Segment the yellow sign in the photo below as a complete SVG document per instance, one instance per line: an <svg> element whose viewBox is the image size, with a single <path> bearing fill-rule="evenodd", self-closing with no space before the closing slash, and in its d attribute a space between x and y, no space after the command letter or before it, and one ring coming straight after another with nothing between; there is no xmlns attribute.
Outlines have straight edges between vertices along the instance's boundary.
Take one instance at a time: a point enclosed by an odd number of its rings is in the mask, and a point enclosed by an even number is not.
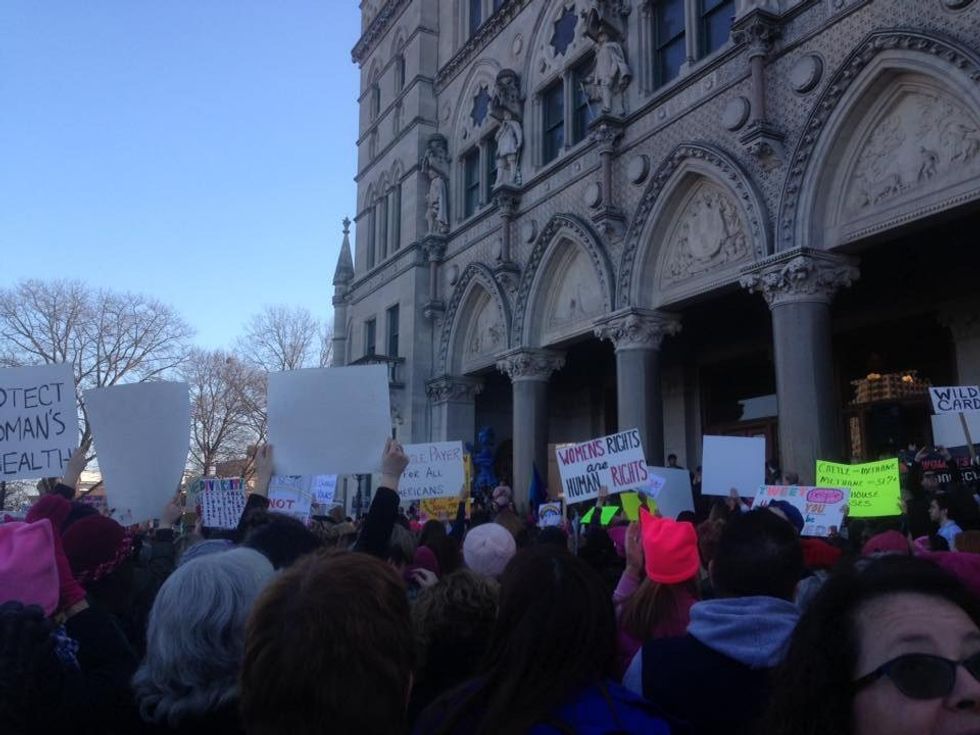
<svg viewBox="0 0 980 735"><path fill-rule="evenodd" d="M818 460L816 464L816 485L825 488L850 488L849 509L849 516L855 518L891 516L902 515L901 503L899 464L897 458L855 465L841 464Z"/></svg>

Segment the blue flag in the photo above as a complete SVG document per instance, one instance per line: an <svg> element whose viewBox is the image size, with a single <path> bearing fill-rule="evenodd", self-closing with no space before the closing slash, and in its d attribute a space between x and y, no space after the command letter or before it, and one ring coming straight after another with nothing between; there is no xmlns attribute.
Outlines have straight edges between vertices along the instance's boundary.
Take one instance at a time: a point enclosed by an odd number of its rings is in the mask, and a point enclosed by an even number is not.
<svg viewBox="0 0 980 735"><path fill-rule="evenodd" d="M529 491L529 501L532 511L536 513L540 504L547 501L546 490L535 464L532 469L532 476Z"/></svg>

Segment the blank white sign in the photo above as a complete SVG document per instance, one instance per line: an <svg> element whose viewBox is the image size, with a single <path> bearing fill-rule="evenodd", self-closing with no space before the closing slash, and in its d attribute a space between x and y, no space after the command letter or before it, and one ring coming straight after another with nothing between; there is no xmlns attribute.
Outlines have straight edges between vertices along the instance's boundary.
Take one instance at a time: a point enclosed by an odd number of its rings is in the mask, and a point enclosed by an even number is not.
<svg viewBox="0 0 980 735"><path fill-rule="evenodd" d="M741 497L754 498L760 485L765 485L766 442L764 437L738 437L705 435L703 439L702 470L702 495L728 496L732 488L737 489Z"/></svg>

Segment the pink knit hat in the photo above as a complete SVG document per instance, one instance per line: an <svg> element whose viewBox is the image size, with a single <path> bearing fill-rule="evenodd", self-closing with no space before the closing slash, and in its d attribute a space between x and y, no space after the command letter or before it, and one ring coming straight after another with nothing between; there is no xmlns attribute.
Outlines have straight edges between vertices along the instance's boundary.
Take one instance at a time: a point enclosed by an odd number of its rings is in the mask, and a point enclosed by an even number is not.
<svg viewBox="0 0 980 735"><path fill-rule="evenodd" d="M861 552L862 556L869 556L877 554L883 554L894 553L906 555L910 555L910 547L907 538L899 532L894 530L889 530L871 537L863 546Z"/></svg>
<svg viewBox="0 0 980 735"><path fill-rule="evenodd" d="M101 579L114 571L132 554L133 536L115 520L99 515L90 515L70 525L62 535L64 550L76 580L83 586Z"/></svg>
<svg viewBox="0 0 980 735"><path fill-rule="evenodd" d="M510 560L516 554L516 543L513 535L502 525L495 523L486 523L471 529L466 536L463 546L463 553L466 564L471 570L483 576L496 578L500 576Z"/></svg>
<svg viewBox="0 0 980 735"><path fill-rule="evenodd" d="M640 508L641 531L646 573L652 581L665 584L674 584L691 579L698 573L700 562L696 530L692 524L653 516L644 508Z"/></svg>
<svg viewBox="0 0 980 735"><path fill-rule="evenodd" d="M0 524L0 603L18 601L26 605L39 605L49 617L59 605L59 583L52 526L48 519L42 519L33 523L13 522Z"/></svg>

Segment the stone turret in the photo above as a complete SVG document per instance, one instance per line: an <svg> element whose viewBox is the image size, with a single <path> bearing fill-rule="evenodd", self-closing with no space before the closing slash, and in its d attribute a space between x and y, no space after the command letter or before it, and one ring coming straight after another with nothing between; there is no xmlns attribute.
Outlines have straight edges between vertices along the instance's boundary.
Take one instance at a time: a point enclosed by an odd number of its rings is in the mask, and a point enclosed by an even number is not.
<svg viewBox="0 0 980 735"><path fill-rule="evenodd" d="M334 291L333 302L334 312L333 351L332 366L341 366L346 365L347 341L348 301L348 289L354 277L354 268L349 235L351 220L345 217L343 221L343 239L333 279Z"/></svg>

